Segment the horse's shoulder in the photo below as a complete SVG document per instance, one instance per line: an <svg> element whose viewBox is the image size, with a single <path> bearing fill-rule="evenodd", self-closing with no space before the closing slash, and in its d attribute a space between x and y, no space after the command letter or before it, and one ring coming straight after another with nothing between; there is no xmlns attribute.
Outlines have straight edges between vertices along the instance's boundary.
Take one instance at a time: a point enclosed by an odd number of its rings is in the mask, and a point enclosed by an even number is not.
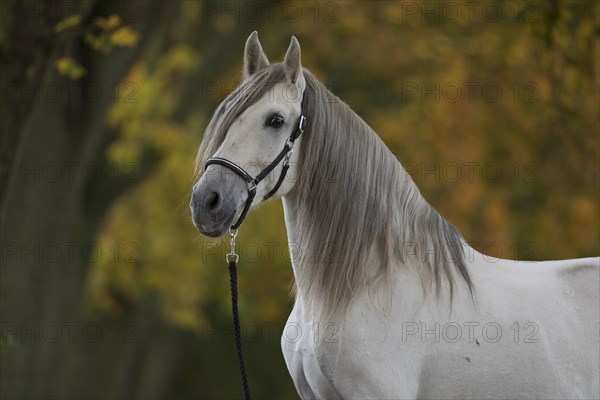
<svg viewBox="0 0 600 400"><path fill-rule="evenodd" d="M591 278L596 278L600 277L600 257L596 257L592 258L583 258L579 259L565 260L562 266L559 270L559 275L566 278L573 277L577 277L583 275L589 276Z"/></svg>
<svg viewBox="0 0 600 400"><path fill-rule="evenodd" d="M564 264L557 270L557 274L566 292L571 293L578 298L583 300L582 304L596 304L597 307L597 301L594 303L590 300L600 298L600 257L589 258L570 260L566 260Z"/></svg>

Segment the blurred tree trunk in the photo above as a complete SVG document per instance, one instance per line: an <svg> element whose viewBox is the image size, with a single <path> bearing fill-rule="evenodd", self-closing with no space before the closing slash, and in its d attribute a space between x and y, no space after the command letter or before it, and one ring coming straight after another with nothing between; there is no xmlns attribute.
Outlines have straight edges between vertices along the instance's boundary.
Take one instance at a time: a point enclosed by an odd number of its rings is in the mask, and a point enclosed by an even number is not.
<svg viewBox="0 0 600 400"><path fill-rule="evenodd" d="M121 5L111 2L83 2L73 9L74 2L57 3L40 2L13 2L7 15L12 17L2 44L4 54L16 68L8 72L14 92L7 92L6 105L3 126L3 160L1 215L2 266L1 273L1 309L2 327L1 386L2 398L54 398L77 397L89 382L81 379L97 366L85 355L91 343L105 341L113 332L85 317L83 287L90 260L99 251L107 252L93 244L98 225L111 202L127 185L104 161L104 149L116 134L105 127L105 112L114 100L114 89L140 54L157 24L167 22L162 13L163 2L146 1L128 4L135 9L123 21L140 33L142 40L135 48L116 50L105 56L83 47L80 36L65 44L51 31L55 23L76 12L85 24L97 16L108 16ZM88 70L85 79L76 83L56 73L55 61L64 54L65 46L71 46L73 56ZM102 90L96 94L90 93L90 88ZM28 90L36 94L27 98ZM23 44L32 46L23 51Z"/></svg>

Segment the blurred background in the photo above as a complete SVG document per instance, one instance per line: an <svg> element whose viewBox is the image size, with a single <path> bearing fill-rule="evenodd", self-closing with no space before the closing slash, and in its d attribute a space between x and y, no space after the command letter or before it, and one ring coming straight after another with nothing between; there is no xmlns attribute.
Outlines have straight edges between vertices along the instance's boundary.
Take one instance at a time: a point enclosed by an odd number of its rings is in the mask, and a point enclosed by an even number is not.
<svg viewBox="0 0 600 400"><path fill-rule="evenodd" d="M599 255L599 82L600 5L590 1L484 1L472 2L392 1L55 1L2 1L0 10L1 98L1 292L0 391L2 398L185 399L237 398L241 393L230 320L228 276L224 259L228 243L202 238L192 227L188 206L195 153L214 108L240 81L244 42L255 29L271 61L282 60L292 34L300 40L303 64L372 126L409 171L426 198L481 252L502 258L541 260ZM248 217L238 237L240 302L247 370L255 398L297 398L280 350L280 338L291 304L292 276L280 201L270 201Z"/></svg>

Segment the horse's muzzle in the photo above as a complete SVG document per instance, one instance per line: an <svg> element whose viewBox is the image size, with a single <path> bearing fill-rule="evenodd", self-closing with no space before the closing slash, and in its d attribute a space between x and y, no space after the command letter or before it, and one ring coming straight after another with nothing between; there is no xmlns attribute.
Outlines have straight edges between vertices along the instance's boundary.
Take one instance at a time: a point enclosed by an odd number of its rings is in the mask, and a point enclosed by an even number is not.
<svg viewBox="0 0 600 400"><path fill-rule="evenodd" d="M238 212L239 205L243 203L243 199L244 191L241 189L246 185L241 179L232 174L209 174L205 173L201 179L194 185L190 202L190 207L192 215L192 221L197 230L204 235L212 237L218 237L223 235L231 225L234 218Z"/></svg>

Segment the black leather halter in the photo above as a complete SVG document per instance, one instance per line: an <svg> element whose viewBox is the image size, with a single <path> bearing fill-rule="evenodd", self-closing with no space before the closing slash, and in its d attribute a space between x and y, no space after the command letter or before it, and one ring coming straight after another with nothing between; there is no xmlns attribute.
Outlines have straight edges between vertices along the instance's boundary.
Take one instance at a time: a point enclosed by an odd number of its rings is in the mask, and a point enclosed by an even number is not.
<svg viewBox="0 0 600 400"><path fill-rule="evenodd" d="M253 177L249 174L241 167L233 162L221 157L211 157L205 164L205 170L209 165L216 164L229 169L244 179L248 184L248 196L243 211L235 224L231 226L231 229L236 229L240 226L249 210L254 198L256 194L256 186L283 160L283 168L278 180L273 189L265 195L262 201L266 200L275 194L283 182L289 168L289 160L293 152L294 141L303 133L306 125L306 110L307 96L304 92L301 104L301 114L298 120L297 127L287 140L285 145L276 158L255 177Z"/></svg>

